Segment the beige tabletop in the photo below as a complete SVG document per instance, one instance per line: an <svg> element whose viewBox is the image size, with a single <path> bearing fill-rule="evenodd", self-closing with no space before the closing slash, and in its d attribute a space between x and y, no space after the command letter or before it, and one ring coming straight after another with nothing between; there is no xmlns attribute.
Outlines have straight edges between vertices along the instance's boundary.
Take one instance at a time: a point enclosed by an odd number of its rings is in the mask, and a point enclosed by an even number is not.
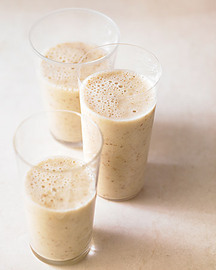
<svg viewBox="0 0 216 270"><path fill-rule="evenodd" d="M216 270L216 98L216 0L151 1L143 0L26 0L0 0L0 123L1 127L0 154L1 171L0 184L0 270L52 270L56 269L95 270L142 270ZM64 7L84 7L94 9L104 13L113 18L119 26L121 33L121 41L137 44L149 49L157 55L163 67L163 72L158 95L158 103L151 144L145 185L140 194L132 200L120 203L97 198L94 233L94 245L88 256L79 264L60 267L47 265L41 262L31 253L28 243L23 208L19 193L19 180L12 145L12 138L15 128L22 119L31 113L42 109L41 102L27 37L30 25L39 17L48 11Z"/></svg>

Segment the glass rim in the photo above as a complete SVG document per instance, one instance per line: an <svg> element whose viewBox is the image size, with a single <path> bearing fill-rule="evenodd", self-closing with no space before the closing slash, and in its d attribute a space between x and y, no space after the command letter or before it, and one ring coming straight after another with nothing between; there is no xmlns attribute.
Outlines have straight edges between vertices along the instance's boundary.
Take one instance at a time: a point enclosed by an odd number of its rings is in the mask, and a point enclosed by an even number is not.
<svg viewBox="0 0 216 270"><path fill-rule="evenodd" d="M31 119L39 115L50 113L61 112L69 113L74 114L80 117L80 119L85 118L95 126L95 127L99 132L99 134L101 138L101 145L89 162L85 162L80 166L75 167L70 169L67 169L62 171L52 172L57 174L60 173L64 173L79 170L87 167L97 159L100 155L102 151L103 143L104 141L102 133L98 125L89 117L80 113L74 111L64 110L44 110L42 111L35 112L28 116L23 119L16 128L13 137L13 146L15 153L19 158L19 159L27 165L32 168L38 165L38 162L37 164L33 164L27 161L17 148L17 144L16 141L17 135L20 129L23 125L24 124ZM41 168L42 172L44 169ZM58 155L55 156L58 157Z"/></svg>
<svg viewBox="0 0 216 270"><path fill-rule="evenodd" d="M159 82L162 74L162 68L160 63L157 57L150 51L138 45L127 43L123 43L119 42L121 43L112 43L99 46L88 51L82 58L79 63L90 53L96 49L102 48L110 46L115 46L115 49L116 49L120 46L125 46L137 48L142 51L147 53L157 62L158 74L156 82L150 87L147 90L146 88L145 94L153 89L154 89ZM77 70L77 73L78 83L83 86L84 85L83 82L85 82L87 78L89 78L93 76L98 73L98 74L101 72L107 72L110 70L99 71L89 75L88 77L83 80L81 80L80 76L81 78L80 69L82 68L81 64ZM114 67L112 70L127 70L136 73L136 71L130 70L129 69L117 68ZM143 93L138 93L130 96L125 96L127 97L131 97L136 96L143 95ZM103 60L106 58L104 57L100 59ZM142 76L144 74L137 74ZM113 54L115 50L113 50L112 52ZM123 96L122 98L124 98Z"/></svg>
<svg viewBox="0 0 216 270"><path fill-rule="evenodd" d="M37 25L38 25L45 19L53 15L63 12L76 11L80 11L87 12L98 15L105 18L107 20L113 25L116 30L117 42L119 41L120 37L120 32L119 28L115 22L114 20L113 20L108 16L103 13L100 12L92 9L86 8L64 8L60 9L57 9L53 11L47 13L34 22L29 31L28 35L28 39L31 47L36 54L37 55L42 59L46 61L54 64L58 64L64 66L72 66L76 67L80 65L86 65L101 61L102 58L103 60L103 57L95 60L83 63L64 63L59 61L53 60L44 56L42 53L37 50L32 41L32 33ZM99 47L101 46L96 46Z"/></svg>
<svg viewBox="0 0 216 270"><path fill-rule="evenodd" d="M96 47L91 49L83 56L78 64L82 64L82 60L90 53L95 50L98 49L110 46L115 46L113 47L118 48L120 46L125 46L137 48L147 53L153 57L156 61L158 65L157 65L159 69L159 77L157 81L153 87L157 84L160 79L160 78L162 74L162 68L160 63L159 60L156 55L149 50L139 45L134 44L130 43L121 42L117 42L115 43L109 43L102 45ZM78 71L78 79L82 84L82 80L81 82L80 77L79 68ZM110 54L107 54L107 55L99 59L101 59L101 60L107 57ZM92 75L91 73L90 77ZM117 68L112 68L115 69ZM132 69L131 71L133 71ZM142 75L141 73L140 75Z"/></svg>

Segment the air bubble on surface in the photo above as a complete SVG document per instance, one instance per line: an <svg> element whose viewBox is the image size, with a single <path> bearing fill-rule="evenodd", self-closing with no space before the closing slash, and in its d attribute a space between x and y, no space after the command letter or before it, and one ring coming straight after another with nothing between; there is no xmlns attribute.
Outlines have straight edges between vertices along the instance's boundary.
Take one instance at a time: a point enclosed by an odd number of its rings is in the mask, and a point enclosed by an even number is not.
<svg viewBox="0 0 216 270"><path fill-rule="evenodd" d="M71 169L77 166L82 166L83 162L69 158L59 157L51 158L43 161L29 171L26 178L26 191L33 201L42 205L43 206L54 209L63 209L67 206L72 208L80 205L81 198L83 202L88 201L92 196L94 192L95 179L95 175L91 172L89 168L80 169L78 173L75 174ZM71 170L70 173L67 173L68 170ZM65 200L61 199L65 197Z"/></svg>
<svg viewBox="0 0 216 270"><path fill-rule="evenodd" d="M80 42L70 42L66 43L61 43L56 46L49 49L45 55L46 58L59 62L57 63L52 63L45 60L41 61L41 73L44 79L46 79L52 83L62 85L68 89L72 89L77 86L77 75L74 66L68 65L63 65L59 63L70 64L75 64L79 63L84 55L89 51L96 47L92 45ZM101 49L97 49L99 50L94 50L94 53L89 53L83 61L84 62L89 62L94 60L99 59L105 55L105 52ZM88 70L89 74L92 74L91 70ZM91 68L95 68L94 64Z"/></svg>
<svg viewBox="0 0 216 270"><path fill-rule="evenodd" d="M84 99L87 105L94 111L103 116L111 118L127 118L134 117L134 112L142 114L149 110L149 107L153 107L155 98L153 92L149 92L148 95L150 95L152 102L146 102L146 96L147 91L150 87L149 81L143 76L131 71L127 70L115 70L109 71L99 72L88 77L83 83L82 87L84 95Z"/></svg>

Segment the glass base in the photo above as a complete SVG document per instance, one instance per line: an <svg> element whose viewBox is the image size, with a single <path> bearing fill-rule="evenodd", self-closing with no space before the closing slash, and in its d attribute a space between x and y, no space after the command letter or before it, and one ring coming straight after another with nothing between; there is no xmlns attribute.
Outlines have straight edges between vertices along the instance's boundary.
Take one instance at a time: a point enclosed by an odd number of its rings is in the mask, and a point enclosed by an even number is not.
<svg viewBox="0 0 216 270"><path fill-rule="evenodd" d="M50 133L55 140L61 144L65 145L67 147L78 148L82 148L83 145L82 140L76 141L70 141L62 140L58 138L50 131Z"/></svg>
<svg viewBox="0 0 216 270"><path fill-rule="evenodd" d="M90 247L78 256L74 258L62 261L58 261L52 260L45 258L40 255L30 246L31 249L34 255L41 261L48 264L55 265L64 265L69 264L71 265L76 263L80 261L89 253L90 249Z"/></svg>
<svg viewBox="0 0 216 270"><path fill-rule="evenodd" d="M127 201L134 198L135 197L139 194L141 190L138 191L138 192L132 195L126 197L120 198L111 198L106 196L100 195L98 192L97 195L102 198L107 200L114 201L118 202Z"/></svg>

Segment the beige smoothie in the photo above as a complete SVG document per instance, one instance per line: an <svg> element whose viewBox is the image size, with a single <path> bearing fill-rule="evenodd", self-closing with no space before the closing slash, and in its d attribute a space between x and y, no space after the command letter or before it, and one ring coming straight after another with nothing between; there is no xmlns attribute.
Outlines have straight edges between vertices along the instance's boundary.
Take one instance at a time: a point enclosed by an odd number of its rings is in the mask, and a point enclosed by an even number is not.
<svg viewBox="0 0 216 270"><path fill-rule="evenodd" d="M43 161L29 171L26 177L25 187L26 193L26 201L27 217L29 226L31 246L36 253L43 258L53 261L64 261L77 258L88 252L91 239L93 223L95 200L95 176L89 168L85 167L81 161L76 160L66 157L54 157Z"/></svg>
<svg viewBox="0 0 216 270"><path fill-rule="evenodd" d="M90 116L98 125L102 132L104 139L104 144L101 157L101 161L98 184L98 194L105 198L115 200L121 200L128 199L136 195L142 189L144 182L145 171L155 110L156 98L155 90L151 88L152 83L143 76L128 70L114 70L95 73L84 80L81 85L80 92L81 109L82 114ZM89 142L84 147L90 151L94 148L94 143ZM91 130L84 132L83 136L85 137L85 133L91 134Z"/></svg>
<svg viewBox="0 0 216 270"><path fill-rule="evenodd" d="M45 54L46 60L41 60L39 77L42 90L42 94L45 106L47 110L68 110L78 112L80 112L80 105L76 65L80 62L81 58L83 63L91 62L104 56L104 51L100 49L96 50L92 53L89 53L87 57L82 59L86 53L96 46L80 42L71 42L67 43L61 43L49 49ZM51 120L53 126L62 126L61 133L56 135L54 129L53 134L58 139L65 141L79 141L81 137L80 130L81 130L75 119L67 118L57 117ZM97 64L87 65L82 69L82 78L84 78L98 70L100 70L101 65L105 65L105 61ZM67 128L72 125L72 129Z"/></svg>

